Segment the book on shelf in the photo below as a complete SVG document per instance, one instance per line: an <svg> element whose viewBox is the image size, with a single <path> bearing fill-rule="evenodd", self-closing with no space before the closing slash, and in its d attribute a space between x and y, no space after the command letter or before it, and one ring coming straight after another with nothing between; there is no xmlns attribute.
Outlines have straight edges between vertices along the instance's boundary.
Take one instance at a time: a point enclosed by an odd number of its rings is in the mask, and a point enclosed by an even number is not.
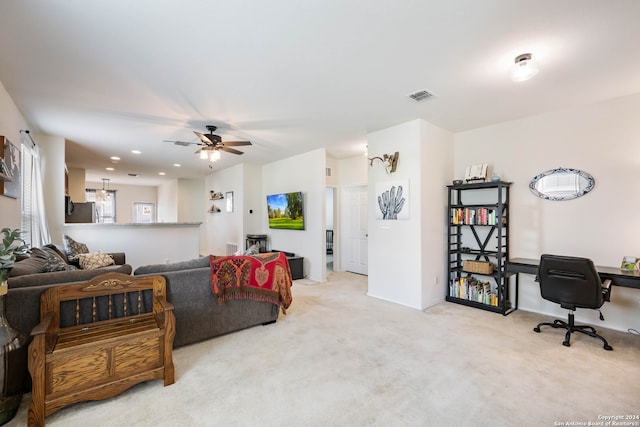
<svg viewBox="0 0 640 427"><path fill-rule="evenodd" d="M449 295L452 297L473 301L493 306L498 306L498 298L496 294L492 292L490 283L481 281L472 276L467 276L452 280L449 286Z"/></svg>
<svg viewBox="0 0 640 427"><path fill-rule="evenodd" d="M496 216L496 212L494 209L486 208L452 208L451 213L451 223L455 225L497 225Z"/></svg>

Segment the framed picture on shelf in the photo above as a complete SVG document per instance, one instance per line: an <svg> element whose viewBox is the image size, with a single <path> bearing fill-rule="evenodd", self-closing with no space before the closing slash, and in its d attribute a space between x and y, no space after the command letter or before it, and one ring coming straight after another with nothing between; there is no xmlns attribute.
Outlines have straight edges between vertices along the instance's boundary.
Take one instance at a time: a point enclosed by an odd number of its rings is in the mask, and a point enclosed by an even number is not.
<svg viewBox="0 0 640 427"><path fill-rule="evenodd" d="M488 166L487 164L477 164L473 165L470 165L466 167L465 174L465 183L477 183L486 182Z"/></svg>
<svg viewBox="0 0 640 427"><path fill-rule="evenodd" d="M229 212L233 212L234 209L233 192L226 192L225 196L226 198L226 211Z"/></svg>
<svg viewBox="0 0 640 427"><path fill-rule="evenodd" d="M632 271L633 271L638 260L636 257L632 256L624 256L621 265L621 270Z"/></svg>

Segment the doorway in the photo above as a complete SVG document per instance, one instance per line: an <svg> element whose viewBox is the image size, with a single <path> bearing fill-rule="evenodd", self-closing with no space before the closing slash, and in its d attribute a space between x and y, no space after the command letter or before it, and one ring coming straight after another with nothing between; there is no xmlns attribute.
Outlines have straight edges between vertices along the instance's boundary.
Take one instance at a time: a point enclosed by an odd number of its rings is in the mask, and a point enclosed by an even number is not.
<svg viewBox="0 0 640 427"><path fill-rule="evenodd" d="M336 237L335 227L336 219L336 188L332 187L326 187L326 222L325 239L326 261L326 271L334 271L334 258L336 251L335 239Z"/></svg>

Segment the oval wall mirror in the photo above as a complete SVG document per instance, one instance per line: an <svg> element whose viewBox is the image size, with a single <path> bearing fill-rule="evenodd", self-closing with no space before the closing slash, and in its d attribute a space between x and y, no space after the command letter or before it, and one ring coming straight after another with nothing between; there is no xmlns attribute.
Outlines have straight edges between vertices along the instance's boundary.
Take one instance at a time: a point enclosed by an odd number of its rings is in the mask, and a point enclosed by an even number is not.
<svg viewBox="0 0 640 427"><path fill-rule="evenodd" d="M544 199L556 201L561 201L574 199L583 196L592 190L595 184L594 178L589 174L581 170L568 168L559 168L546 171L534 177L529 185L530 190L537 196Z"/></svg>

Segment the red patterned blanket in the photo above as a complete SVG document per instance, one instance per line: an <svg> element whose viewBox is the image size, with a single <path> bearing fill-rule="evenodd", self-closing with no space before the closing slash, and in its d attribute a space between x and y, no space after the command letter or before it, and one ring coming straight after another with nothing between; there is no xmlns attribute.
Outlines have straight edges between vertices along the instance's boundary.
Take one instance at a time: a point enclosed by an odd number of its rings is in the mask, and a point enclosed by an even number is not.
<svg viewBox="0 0 640 427"><path fill-rule="evenodd" d="M230 300L239 299L248 299L271 302L280 306L284 315L292 300L291 290L292 280L288 262L286 256L279 252L246 256L236 256L220 257L210 256L211 276L211 288L219 303Z"/></svg>

